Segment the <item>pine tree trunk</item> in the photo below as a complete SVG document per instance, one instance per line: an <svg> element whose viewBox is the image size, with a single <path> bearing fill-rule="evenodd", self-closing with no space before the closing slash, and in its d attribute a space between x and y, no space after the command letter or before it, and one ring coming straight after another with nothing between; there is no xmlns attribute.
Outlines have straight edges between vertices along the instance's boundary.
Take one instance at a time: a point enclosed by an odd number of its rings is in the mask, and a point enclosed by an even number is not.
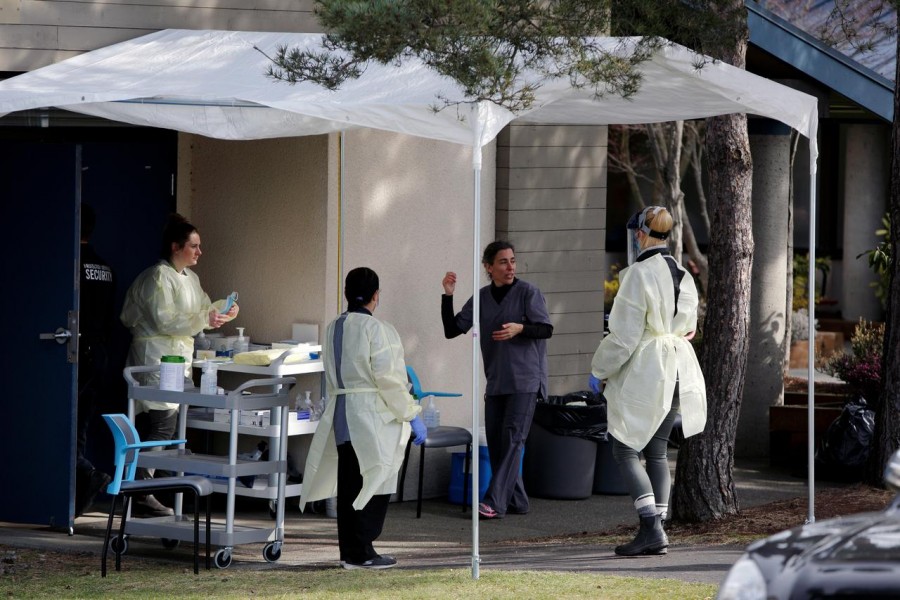
<svg viewBox="0 0 900 600"><path fill-rule="evenodd" d="M671 501L674 520L691 522L705 521L736 513L739 509L733 475L735 442L749 347L749 325L753 247L751 190L752 186L752 163L745 115L728 115L708 119L706 135L710 185L711 223L709 261L709 288L700 363L705 376L708 400L708 418L704 433L687 439L679 451L673 492ZM725 61L744 68L747 42L745 38L736 44L732 55L722 57Z"/></svg>
<svg viewBox="0 0 900 600"><path fill-rule="evenodd" d="M892 148L890 193L891 251L890 283L882 358L883 387L879 411L876 416L875 430L866 472L866 482L879 487L884 486L883 477L884 468L890 456L900 447L900 262L897 255L900 244L900 119L895 118L892 125ZM900 115L900 89L895 83L894 98L894 115ZM897 36L896 56L900 59L900 36ZM900 82L900 61L898 61L895 81Z"/></svg>

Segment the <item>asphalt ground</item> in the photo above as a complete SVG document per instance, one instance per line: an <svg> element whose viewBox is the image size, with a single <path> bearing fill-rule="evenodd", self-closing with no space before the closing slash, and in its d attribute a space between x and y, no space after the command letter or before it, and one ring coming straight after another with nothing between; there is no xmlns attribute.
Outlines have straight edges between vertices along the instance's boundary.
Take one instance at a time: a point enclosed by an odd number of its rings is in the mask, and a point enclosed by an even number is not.
<svg viewBox="0 0 900 600"><path fill-rule="evenodd" d="M720 584L729 568L744 550L739 546L691 546L672 539L668 555L632 558L616 557L611 545L576 543L565 537L590 532L607 532L624 524L637 526L637 518L629 496L597 495L581 500L531 499L531 511L526 515L507 515L504 519L480 521L478 529L478 553L474 552L472 513L441 498L424 500L421 518L416 518L415 500L391 503L383 532L376 544L377 551L397 557L400 568L417 569L451 568L471 570L477 562L479 572L494 569L573 571L625 576L672 578L685 581ZM321 514L300 513L295 498L287 501L282 556L276 563L265 562L262 542L235 546L230 569L250 570L335 568L339 565L336 520ZM0 543L14 547L93 552L100 558L107 517L104 506L95 506L89 513L75 520L74 535L40 526L0 523ZM807 482L761 462L738 461L734 472L740 507L745 508L785 499L808 496ZM173 550L164 549L158 538L130 537L127 560L170 560L191 563L191 544L183 543ZM236 523L270 529L274 527L268 502L262 499L237 498ZM224 521L224 501L214 503L214 521Z"/></svg>

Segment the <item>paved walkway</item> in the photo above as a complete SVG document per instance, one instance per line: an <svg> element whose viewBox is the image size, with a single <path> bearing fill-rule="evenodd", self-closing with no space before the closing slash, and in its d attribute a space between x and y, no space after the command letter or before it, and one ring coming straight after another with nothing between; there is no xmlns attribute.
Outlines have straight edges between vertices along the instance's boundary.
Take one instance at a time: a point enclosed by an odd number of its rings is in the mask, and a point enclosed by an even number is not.
<svg viewBox="0 0 900 600"><path fill-rule="evenodd" d="M480 571L496 569L580 571L630 576L675 578L687 581L719 584L743 548L731 546L698 547L682 545L674 538L667 556L624 558L614 556L612 546L566 542L564 536L612 530L621 525L638 525L629 497L596 495L584 500L569 501L533 498L529 515L510 515L501 520L483 521L479 524ZM415 501L395 503L390 506L384 532L376 546L380 552L397 556L402 569L449 568L472 569L472 514L441 499L424 501L421 519L417 519ZM262 544L248 544L235 547L231 569L320 568L337 566L336 520L320 515L300 514L293 499L287 509L283 555L277 563L266 563L262 556ZM76 520L74 536L41 527L0 523L0 544L21 547L94 552L99 556L107 516L98 510ZM743 462L735 470L740 506L747 507L784 499L808 496L806 482L763 464ZM190 545L183 545L174 550L164 550L158 539L132 538L129 559L172 559L190 562ZM238 498L238 513L241 524L269 528L273 526L265 500Z"/></svg>

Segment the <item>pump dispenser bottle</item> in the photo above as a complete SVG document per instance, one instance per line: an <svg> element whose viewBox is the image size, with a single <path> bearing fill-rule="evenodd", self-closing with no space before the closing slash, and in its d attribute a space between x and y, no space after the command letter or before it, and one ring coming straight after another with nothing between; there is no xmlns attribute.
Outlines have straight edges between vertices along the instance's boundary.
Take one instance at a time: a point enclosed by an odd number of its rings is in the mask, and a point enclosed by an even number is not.
<svg viewBox="0 0 900 600"><path fill-rule="evenodd" d="M237 327L238 335L237 339L234 343L234 353L247 352L249 349L249 342L248 338L244 336L244 327Z"/></svg>

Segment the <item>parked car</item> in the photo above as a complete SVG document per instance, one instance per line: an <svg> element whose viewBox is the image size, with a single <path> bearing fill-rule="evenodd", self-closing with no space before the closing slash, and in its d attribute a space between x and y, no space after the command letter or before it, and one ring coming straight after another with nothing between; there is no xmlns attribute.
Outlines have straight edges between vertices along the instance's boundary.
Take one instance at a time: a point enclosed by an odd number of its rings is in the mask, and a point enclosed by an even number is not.
<svg viewBox="0 0 900 600"><path fill-rule="evenodd" d="M898 494L884 511L859 514L816 522L794 528L753 543L731 568L718 592L717 600L864 598L900 598L900 449L890 459L885 471L885 484Z"/></svg>

